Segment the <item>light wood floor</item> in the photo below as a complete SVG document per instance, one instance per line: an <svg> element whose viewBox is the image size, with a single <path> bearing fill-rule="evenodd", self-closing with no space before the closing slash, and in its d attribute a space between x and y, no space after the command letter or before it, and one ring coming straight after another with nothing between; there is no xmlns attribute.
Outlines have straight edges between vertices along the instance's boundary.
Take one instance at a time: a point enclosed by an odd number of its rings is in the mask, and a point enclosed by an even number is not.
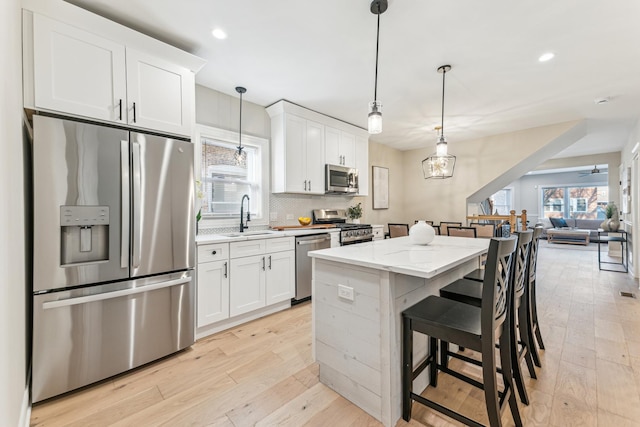
<svg viewBox="0 0 640 427"><path fill-rule="evenodd" d="M311 359L311 305L305 304L199 341L190 349L174 356L77 392L35 406L32 413L31 426L201 426L380 426L373 418L318 382L318 369ZM538 296L543 335L547 350L541 353L543 367L538 370L538 379L526 381L532 404L520 408L526 426L639 426L640 420L640 300L620 297L619 290L638 292L637 284L624 273L599 272L596 252L559 245L545 246L539 253ZM481 391L441 373L438 388L427 390L428 394L482 422L486 422ZM414 418L409 424L399 420L398 426L439 426L458 425L443 416L414 404ZM504 425L513 425L508 409L503 416Z"/></svg>

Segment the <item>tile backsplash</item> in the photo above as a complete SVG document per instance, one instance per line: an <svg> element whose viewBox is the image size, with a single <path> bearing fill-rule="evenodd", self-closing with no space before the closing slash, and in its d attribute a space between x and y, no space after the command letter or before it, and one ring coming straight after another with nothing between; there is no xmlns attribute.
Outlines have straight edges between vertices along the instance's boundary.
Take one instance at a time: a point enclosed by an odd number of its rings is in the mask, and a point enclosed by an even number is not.
<svg viewBox="0 0 640 427"><path fill-rule="evenodd" d="M270 194L268 218L277 218L269 221L269 226L295 225L299 225L297 218L303 216L312 217L312 209L345 209L363 200L363 198L359 197L336 196L336 195L325 196L296 194ZM237 231L237 227L204 228L199 228L199 234L212 234L233 232ZM267 226L262 227L257 226L251 230L267 229ZM287 219L287 215L291 215L292 219Z"/></svg>

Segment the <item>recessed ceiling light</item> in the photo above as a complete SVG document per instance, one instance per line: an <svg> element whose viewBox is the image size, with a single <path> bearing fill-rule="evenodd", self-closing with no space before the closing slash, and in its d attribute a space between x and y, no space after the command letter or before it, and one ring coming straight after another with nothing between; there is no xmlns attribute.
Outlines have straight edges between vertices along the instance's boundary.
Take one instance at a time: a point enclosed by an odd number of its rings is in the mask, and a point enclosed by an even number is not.
<svg viewBox="0 0 640 427"><path fill-rule="evenodd" d="M227 36L226 32L221 29L217 28L212 31L212 35L216 38L222 40L227 38Z"/></svg>
<svg viewBox="0 0 640 427"><path fill-rule="evenodd" d="M547 53L545 53L539 57L539 61L541 62L545 62L550 60L555 56L553 53L549 52Z"/></svg>

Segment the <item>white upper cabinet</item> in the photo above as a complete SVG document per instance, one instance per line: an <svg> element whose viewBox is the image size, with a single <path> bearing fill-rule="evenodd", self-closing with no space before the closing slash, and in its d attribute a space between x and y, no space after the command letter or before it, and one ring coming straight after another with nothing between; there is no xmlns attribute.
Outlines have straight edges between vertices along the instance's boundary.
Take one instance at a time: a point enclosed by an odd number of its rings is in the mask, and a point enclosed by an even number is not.
<svg viewBox="0 0 640 427"><path fill-rule="evenodd" d="M147 130L190 137L195 115L195 72L205 64L201 59L65 2L37 0L24 0L23 5L23 50L24 104L25 108L59 113Z"/></svg>
<svg viewBox="0 0 640 427"><path fill-rule="evenodd" d="M285 101L280 101L268 107L267 111L271 118L272 144L272 193L283 193L325 194L325 164L339 165L359 169L359 174L365 174L364 187L361 180L359 195L368 195L368 140L367 131Z"/></svg>
<svg viewBox="0 0 640 427"><path fill-rule="evenodd" d="M328 164L339 165L347 167L356 167L356 154L355 135L350 133L327 126L325 128L325 162Z"/></svg>
<svg viewBox="0 0 640 427"><path fill-rule="evenodd" d="M126 49L127 104L129 123L138 126L149 129L161 129L172 133L189 135L191 130L192 116L192 108L195 84L194 75L188 69L133 49Z"/></svg>
<svg viewBox="0 0 640 427"><path fill-rule="evenodd" d="M126 111L125 47L112 41L35 13L33 38L34 64L35 106L44 109L65 112L81 116L122 123L126 123Z"/></svg>

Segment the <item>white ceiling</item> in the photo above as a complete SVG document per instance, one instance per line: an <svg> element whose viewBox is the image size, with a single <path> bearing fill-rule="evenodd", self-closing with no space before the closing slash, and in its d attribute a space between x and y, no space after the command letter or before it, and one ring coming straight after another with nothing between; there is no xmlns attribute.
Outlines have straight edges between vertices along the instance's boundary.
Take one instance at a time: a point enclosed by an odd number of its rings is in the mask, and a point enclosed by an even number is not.
<svg viewBox="0 0 640 427"><path fill-rule="evenodd" d="M378 99L383 103L383 133L370 139L403 150L435 146L436 133L433 129L440 121L442 75L436 72L438 65L451 64L453 69L447 74L444 127L451 151L455 152L455 142L571 120L588 119L589 134L581 141L556 156L563 157L619 151L627 141L629 130L640 115L640 24L640 0L565 0L561 1L505 0L389 0L389 9L381 17ZM366 128L367 105L373 98L375 54L376 16L369 11L370 0L281 0L268 2L263 0L67 0L204 58L209 62L195 79L200 84L237 97L234 87L240 85L249 89L243 99L264 106L283 99ZM213 39L211 30L218 27L229 33L226 40ZM540 63L538 57L549 50L557 55L550 62ZM593 100L609 96L609 103L596 105Z"/></svg>

